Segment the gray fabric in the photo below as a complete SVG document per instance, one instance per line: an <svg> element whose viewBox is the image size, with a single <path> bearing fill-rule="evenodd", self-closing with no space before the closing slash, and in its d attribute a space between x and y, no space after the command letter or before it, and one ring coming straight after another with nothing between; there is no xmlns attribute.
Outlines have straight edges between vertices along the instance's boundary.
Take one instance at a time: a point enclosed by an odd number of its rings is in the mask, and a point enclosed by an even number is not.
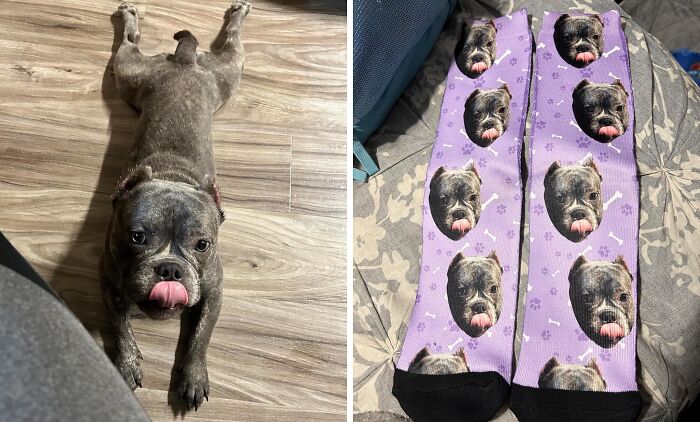
<svg viewBox="0 0 700 422"><path fill-rule="evenodd" d="M670 50L686 48L700 52L700 0L624 0L621 5L622 9L629 13L633 20L644 29L658 38L664 46Z"/></svg>
<svg viewBox="0 0 700 422"><path fill-rule="evenodd" d="M700 169L700 90L678 66L661 44L621 12L629 46L635 106L637 158L641 179L639 262L639 287L638 381L645 403L641 420L674 420L680 411L700 391L700 258L696 252L700 239ZM397 358L414 301L420 266L422 206L426 168L431 154L450 56L457 40L457 17L453 15L422 69L396 105L384 125L368 143L368 148L375 152L381 171L366 184L356 184L354 190L354 262L356 266L354 288L354 410L360 412L380 409L403 413L392 394L393 359ZM544 10L596 13L618 8L614 2L606 0L483 0L462 2L466 9L459 16L492 17L527 7L536 38ZM520 282L515 356L522 332L523 294L526 283ZM521 282L527 279L528 241L522 249ZM495 419L501 421L515 421L514 414L504 409ZM529 123L524 144L529 146ZM525 226L525 240L530 236Z"/></svg>
<svg viewBox="0 0 700 422"><path fill-rule="evenodd" d="M32 282L0 265L0 367L0 419L10 421L144 421L150 420L138 401L102 350L65 305Z"/></svg>

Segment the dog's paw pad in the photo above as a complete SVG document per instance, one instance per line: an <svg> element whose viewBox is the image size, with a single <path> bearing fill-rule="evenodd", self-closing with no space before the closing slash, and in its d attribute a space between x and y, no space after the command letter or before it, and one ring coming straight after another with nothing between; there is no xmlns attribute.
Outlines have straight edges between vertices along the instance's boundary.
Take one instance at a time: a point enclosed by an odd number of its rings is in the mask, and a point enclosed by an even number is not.
<svg viewBox="0 0 700 422"><path fill-rule="evenodd" d="M199 367L184 371L177 390L178 393L189 410L194 408L195 412L202 404L204 400L208 401L209 389L208 375L207 372L206 367Z"/></svg>

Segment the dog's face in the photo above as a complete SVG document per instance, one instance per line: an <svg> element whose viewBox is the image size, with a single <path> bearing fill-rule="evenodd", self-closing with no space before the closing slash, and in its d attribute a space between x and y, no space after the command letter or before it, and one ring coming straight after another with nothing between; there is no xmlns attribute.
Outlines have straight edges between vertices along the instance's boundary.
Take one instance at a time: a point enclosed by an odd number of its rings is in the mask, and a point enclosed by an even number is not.
<svg viewBox="0 0 700 422"><path fill-rule="evenodd" d="M625 132L629 124L629 119L627 105L627 99L628 95L621 82L617 80L612 84L604 84L592 83L587 80L582 80L573 91L573 112L579 127L590 137L599 142L608 143L620 136Z"/></svg>
<svg viewBox="0 0 700 422"><path fill-rule="evenodd" d="M465 109L463 117L466 132L469 138L477 145L483 147L488 147L507 130L510 117L510 103L512 96L506 84L496 89L487 90L475 89L465 102Z"/></svg>
<svg viewBox="0 0 700 422"><path fill-rule="evenodd" d="M407 372L419 374L435 375L439 375L463 373L469 372L466 355L462 347L453 354L431 354L429 349L426 347L419 351L409 366Z"/></svg>
<svg viewBox="0 0 700 422"><path fill-rule="evenodd" d="M547 171L544 182L544 196L546 208L551 221L560 234L573 242L579 242L583 240L593 231L597 229L602 219L603 206L601 186L602 178L593 160L588 158L582 165L561 166L558 161L553 163Z"/></svg>
<svg viewBox="0 0 700 422"><path fill-rule="evenodd" d="M496 324L500 316L502 305L502 296L501 281L503 270L495 253L493 251L486 257L465 257L461 252L456 255L449 267L447 274L447 293L448 301L453 318L458 326L467 334L472 337L478 337L482 335L491 327Z"/></svg>
<svg viewBox="0 0 700 422"><path fill-rule="evenodd" d="M216 259L218 228L223 219L223 215L216 200L218 193L212 194L215 184L201 189L181 183L152 179L150 168L141 166L125 179L113 201L114 210L109 231L109 250L118 269L122 287L130 300L136 303L149 316L156 319L166 319L176 314L185 306L190 307L199 302L204 284L217 278L210 275L217 270Z"/></svg>
<svg viewBox="0 0 700 422"><path fill-rule="evenodd" d="M470 164L461 169L455 170L447 170L444 166L439 168L432 177L430 185L429 204L433 220L440 231L451 240L458 240L464 237L478 223L481 211L480 189L481 181L474 165Z"/></svg>
<svg viewBox="0 0 700 422"><path fill-rule="evenodd" d="M598 59L603 51L603 23L597 15L587 16L571 16L565 13L556 22L554 26L554 39L555 45L559 54L566 62L575 67L581 68Z"/></svg>
<svg viewBox="0 0 700 422"><path fill-rule="evenodd" d="M456 61L459 68L464 74L471 78L476 78L482 74L493 65L496 53L496 25L491 21L484 23L477 23L472 25L466 24L463 29L462 37L458 45L456 55Z"/></svg>
<svg viewBox="0 0 700 422"><path fill-rule="evenodd" d="M541 371L538 382L539 388L581 391L594 391L601 392L606 390L606 383L598 366L595 359L591 359L588 364L584 366L565 364L561 364L557 361L556 357L552 357L545 365Z"/></svg>
<svg viewBox="0 0 700 422"><path fill-rule="evenodd" d="M581 256L575 262L569 272L569 296L575 316L583 332L598 345L604 348L614 347L621 339L629 334L635 320L635 311L632 292L632 277L622 256L618 256L613 262L603 261L587 261L585 257Z"/></svg>

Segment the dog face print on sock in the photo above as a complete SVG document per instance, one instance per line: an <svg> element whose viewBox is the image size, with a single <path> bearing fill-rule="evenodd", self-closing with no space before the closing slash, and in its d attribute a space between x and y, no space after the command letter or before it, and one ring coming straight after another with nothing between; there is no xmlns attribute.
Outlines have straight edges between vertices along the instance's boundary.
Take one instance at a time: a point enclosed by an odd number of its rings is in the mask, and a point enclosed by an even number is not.
<svg viewBox="0 0 700 422"><path fill-rule="evenodd" d="M627 101L628 95L619 78L612 83L593 83L584 78L576 87L573 92L573 112L578 125L586 135L601 143L609 143L626 132L629 123L629 114L627 108Z"/></svg>
<svg viewBox="0 0 700 422"><path fill-rule="evenodd" d="M454 241L461 239L478 224L481 213L481 186L482 182L473 162L459 169L448 170L442 165L434 174L430 183L429 205L432 217L439 230L450 239Z"/></svg>
<svg viewBox="0 0 700 422"><path fill-rule="evenodd" d="M407 372L416 374L439 375L465 373L469 371L466 354L463 348L459 348L455 353L431 353L427 346L418 352L413 360L408 367Z"/></svg>
<svg viewBox="0 0 700 422"><path fill-rule="evenodd" d="M496 36L497 28L493 21L486 22L476 22L464 25L462 37L456 49L455 59L457 66L461 72L470 78L474 79L481 75L487 70L493 66L496 57Z"/></svg>
<svg viewBox="0 0 700 422"><path fill-rule="evenodd" d="M465 103L465 108L463 116L466 133L470 140L480 147L485 148L489 146L507 130L510 119L510 104L512 96L506 84L502 84L499 88L482 90L478 89L474 90Z"/></svg>
<svg viewBox="0 0 700 422"><path fill-rule="evenodd" d="M594 357L586 365L566 364L560 364L556 357L552 357L541 370L538 381L538 388L585 391L605 391L606 384L601 371Z"/></svg>
<svg viewBox="0 0 700 422"><path fill-rule="evenodd" d="M599 59L603 51L604 46L603 35L603 23L598 15L582 16L572 16L564 13L555 23L554 28L554 40L557 51L562 58L569 64L578 68L582 68Z"/></svg>

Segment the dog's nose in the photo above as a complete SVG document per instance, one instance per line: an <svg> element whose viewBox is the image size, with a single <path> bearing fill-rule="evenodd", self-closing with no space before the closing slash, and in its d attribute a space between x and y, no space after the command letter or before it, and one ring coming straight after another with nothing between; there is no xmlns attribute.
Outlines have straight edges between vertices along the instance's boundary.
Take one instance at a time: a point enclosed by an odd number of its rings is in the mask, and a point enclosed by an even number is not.
<svg viewBox="0 0 700 422"><path fill-rule="evenodd" d="M581 210L574 210L571 215L574 220L580 220L585 218L586 216L586 215L585 211Z"/></svg>
<svg viewBox="0 0 700 422"><path fill-rule="evenodd" d="M495 127L495 123L491 121L490 121L483 123L483 127L485 130L490 129Z"/></svg>
<svg viewBox="0 0 700 422"><path fill-rule="evenodd" d="M606 324L609 323L615 323L617 318L616 317L615 313L611 311L605 311L599 315L602 322Z"/></svg>
<svg viewBox="0 0 700 422"><path fill-rule="evenodd" d="M610 126L614 124L613 119L606 117L602 118L601 117L598 121L601 126Z"/></svg>
<svg viewBox="0 0 700 422"><path fill-rule="evenodd" d="M484 56L480 54L475 54L472 58L474 62L480 62L484 60Z"/></svg>
<svg viewBox="0 0 700 422"><path fill-rule="evenodd" d="M466 217L466 212L462 210L458 210L453 213L453 217L457 220L465 219Z"/></svg>
<svg viewBox="0 0 700 422"><path fill-rule="evenodd" d="M161 264L154 268L155 273L159 276L161 280L171 280L178 281L183 278L183 272L182 268L179 264L172 262L161 263Z"/></svg>
<svg viewBox="0 0 700 422"><path fill-rule="evenodd" d="M476 303L476 304L472 306L472 309L475 314L478 314L483 313L486 311L486 307L485 304L481 303Z"/></svg>
<svg viewBox="0 0 700 422"><path fill-rule="evenodd" d="M585 45L580 45L576 47L576 52L580 53L583 52L589 52L590 50L589 46Z"/></svg>

